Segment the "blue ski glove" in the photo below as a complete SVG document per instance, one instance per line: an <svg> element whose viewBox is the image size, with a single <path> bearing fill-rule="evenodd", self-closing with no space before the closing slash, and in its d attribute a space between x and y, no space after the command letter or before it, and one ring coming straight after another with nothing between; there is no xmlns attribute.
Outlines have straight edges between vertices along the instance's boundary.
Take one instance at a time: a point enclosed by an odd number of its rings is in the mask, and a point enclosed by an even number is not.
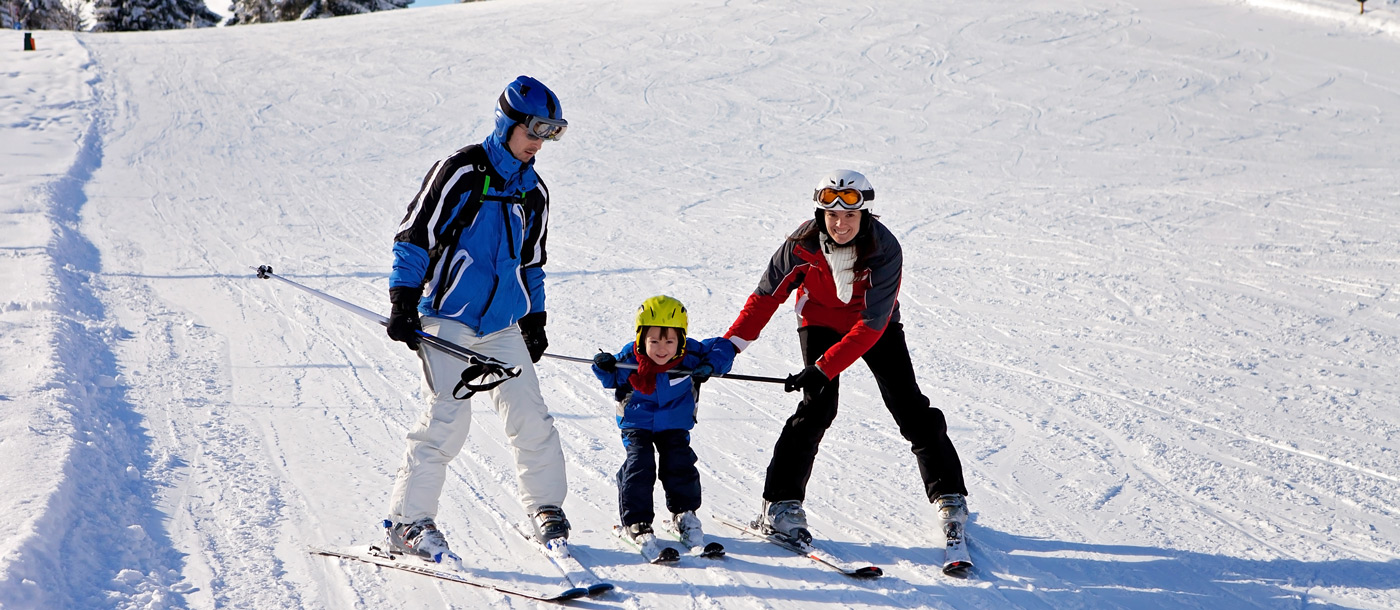
<svg viewBox="0 0 1400 610"><path fill-rule="evenodd" d="M697 383L703 383L709 380L714 373L714 367L707 363L698 366L693 369L690 376Z"/></svg>
<svg viewBox="0 0 1400 610"><path fill-rule="evenodd" d="M612 373L616 371L616 367L617 361L615 355L601 351L593 357L593 364L601 370L608 373Z"/></svg>
<svg viewBox="0 0 1400 610"><path fill-rule="evenodd" d="M784 386L786 392L793 392L800 389L809 392L817 392L831 380L815 365L809 365L797 374L790 375L786 378Z"/></svg>
<svg viewBox="0 0 1400 610"><path fill-rule="evenodd" d="M417 306L422 295L422 288L397 287L390 289L391 311L385 333L393 340L405 343L409 349L416 351L419 347L420 339L418 333L422 328Z"/></svg>

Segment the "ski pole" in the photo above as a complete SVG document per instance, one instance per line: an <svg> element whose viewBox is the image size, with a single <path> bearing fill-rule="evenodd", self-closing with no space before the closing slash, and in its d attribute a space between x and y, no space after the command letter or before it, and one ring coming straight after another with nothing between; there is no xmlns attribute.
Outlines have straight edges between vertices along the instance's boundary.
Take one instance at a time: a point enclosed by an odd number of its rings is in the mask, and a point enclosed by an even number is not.
<svg viewBox="0 0 1400 610"><path fill-rule="evenodd" d="M421 341L460 359L475 367L482 367L474 371L470 366L468 371L475 373L474 377L490 374L499 374L503 379L490 383L477 386L466 384L467 388L474 391L490 389L507 379L517 377L521 373L520 368L445 340L425 332L420 329L417 333ZM264 265L256 268L258 278L279 280L312 295L386 327L389 321L383 316L356 305L275 274L270 266Z"/></svg>
<svg viewBox="0 0 1400 610"><path fill-rule="evenodd" d="M745 375L730 373L715 375L711 377L742 381L747 381L782 384L786 383L786 379L778 378ZM542 356L568 361L592 364L593 359L545 353ZM618 362L615 367L632 370L638 369L638 365ZM677 369L669 372L681 375L691 374L692 370Z"/></svg>

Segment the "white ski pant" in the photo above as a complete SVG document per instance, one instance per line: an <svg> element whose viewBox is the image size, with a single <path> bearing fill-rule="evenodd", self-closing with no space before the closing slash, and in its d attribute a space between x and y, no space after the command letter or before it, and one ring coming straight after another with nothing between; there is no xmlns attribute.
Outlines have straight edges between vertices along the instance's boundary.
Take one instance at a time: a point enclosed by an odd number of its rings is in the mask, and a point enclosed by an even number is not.
<svg viewBox="0 0 1400 610"><path fill-rule="evenodd" d="M443 318L427 317L423 319L424 330L443 339L507 363L519 366L522 373L491 390L477 394L490 400L498 414L515 458L519 498L527 514L531 516L544 505L562 506L566 493L566 472L561 444L552 418L544 404L536 372L517 325L480 337L466 325ZM430 406L407 434L407 448L392 491L389 518L398 523L409 523L425 517L436 517L449 462L461 451L470 430L471 400L457 400L452 395L466 362L423 343L418 351L424 367L424 387Z"/></svg>

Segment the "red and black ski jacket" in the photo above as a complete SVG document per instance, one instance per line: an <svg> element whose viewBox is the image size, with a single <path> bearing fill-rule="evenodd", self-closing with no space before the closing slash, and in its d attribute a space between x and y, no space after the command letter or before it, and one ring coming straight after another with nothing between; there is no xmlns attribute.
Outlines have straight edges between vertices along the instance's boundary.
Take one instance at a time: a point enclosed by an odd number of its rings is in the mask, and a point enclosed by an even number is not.
<svg viewBox="0 0 1400 610"><path fill-rule="evenodd" d="M867 260L865 266L854 270L853 290L850 302L842 302L838 297L832 272L821 250L821 235L815 231L811 237L801 241L789 238L775 253L757 287L724 337L730 339L740 351L756 340L777 309L795 291L797 295L795 307L800 327L821 326L844 333L844 337L817 359L816 365L830 378L834 378L861 357L878 341L888 324L899 320L898 295L902 277L902 250L892 233L876 219L869 224L875 242L874 250ZM801 225L792 235L801 235L815 219Z"/></svg>

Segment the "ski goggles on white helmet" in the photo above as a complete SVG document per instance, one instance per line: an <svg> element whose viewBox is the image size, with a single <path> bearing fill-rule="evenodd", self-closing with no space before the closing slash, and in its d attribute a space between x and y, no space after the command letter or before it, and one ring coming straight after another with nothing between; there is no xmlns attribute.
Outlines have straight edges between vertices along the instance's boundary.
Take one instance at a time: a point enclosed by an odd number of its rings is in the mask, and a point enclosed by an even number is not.
<svg viewBox="0 0 1400 610"><path fill-rule="evenodd" d="M839 208L847 210L857 210L862 209L866 200L873 197L873 190L863 191L855 189L837 189L827 187L816 191L813 198L818 207L827 210L833 210Z"/></svg>
<svg viewBox="0 0 1400 610"><path fill-rule="evenodd" d="M828 210L842 209L847 210L862 210L866 203L874 199L874 189L864 175L851 170L836 170L821 179L814 191L813 199L817 209Z"/></svg>

